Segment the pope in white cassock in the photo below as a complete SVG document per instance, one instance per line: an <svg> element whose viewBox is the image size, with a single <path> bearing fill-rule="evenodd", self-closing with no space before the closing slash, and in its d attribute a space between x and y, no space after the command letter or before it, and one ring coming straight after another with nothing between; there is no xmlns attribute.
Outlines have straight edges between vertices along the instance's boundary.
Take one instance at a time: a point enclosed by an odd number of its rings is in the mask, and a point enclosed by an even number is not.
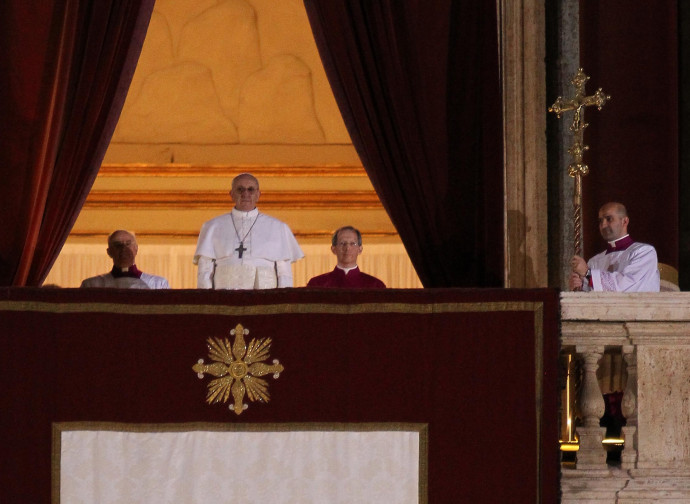
<svg viewBox="0 0 690 504"><path fill-rule="evenodd" d="M614 201L603 205L599 211L599 227L601 235L608 243L607 249L591 258L588 262L576 255L571 260L572 272L569 279L570 290L629 292L660 292L660 277L656 249L651 245L633 241L627 231L629 220L625 206Z"/></svg>
<svg viewBox="0 0 690 504"><path fill-rule="evenodd" d="M255 177L247 172L234 177L230 194L235 206L231 212L217 217L204 223L201 229L193 262L198 265L197 287L208 289L264 289L293 286L292 268L291 263L305 257L288 225L279 220L259 212L256 206L260 196L259 183Z"/></svg>

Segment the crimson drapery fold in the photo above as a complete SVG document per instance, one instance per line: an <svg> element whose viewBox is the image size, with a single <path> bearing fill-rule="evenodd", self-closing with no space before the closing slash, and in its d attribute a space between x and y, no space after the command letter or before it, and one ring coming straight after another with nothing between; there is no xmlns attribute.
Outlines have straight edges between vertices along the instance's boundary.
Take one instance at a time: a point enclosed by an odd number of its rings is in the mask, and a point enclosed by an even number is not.
<svg viewBox="0 0 690 504"><path fill-rule="evenodd" d="M410 2L337 0L304 0L314 36L330 83L352 141L379 197L401 237L424 287L502 286L503 238L502 116L496 5L489 2L459 2L451 0L415 1Z"/></svg>
<svg viewBox="0 0 690 504"><path fill-rule="evenodd" d="M679 113L687 113L687 92L679 83L680 76L688 72L679 59L686 46L679 38L679 31L683 25L678 9L686 3L669 0L642 3L633 11L623 8L628 5L622 1L604 2L585 0L579 2L580 63L590 79L587 90L590 95L600 86L613 96L601 112L585 112L587 126L585 142L589 147L586 158L590 173L582 179L584 255L588 258L605 248L597 227L599 208L608 201L619 201L626 205L630 218L630 230L636 240L651 244L656 248L660 262L679 269L682 291L684 274L688 271L679 264L679 255L688 258L688 219L687 206L683 209L687 187L687 159L679 159L680 148L688 142L688 135L679 124Z"/></svg>
<svg viewBox="0 0 690 504"><path fill-rule="evenodd" d="M0 169L5 183L0 188L0 285L39 286L49 271L72 227L95 178L118 119L141 49L153 8L154 0L125 0L117 2L10 0L0 5L0 87L5 91L0 97Z"/></svg>

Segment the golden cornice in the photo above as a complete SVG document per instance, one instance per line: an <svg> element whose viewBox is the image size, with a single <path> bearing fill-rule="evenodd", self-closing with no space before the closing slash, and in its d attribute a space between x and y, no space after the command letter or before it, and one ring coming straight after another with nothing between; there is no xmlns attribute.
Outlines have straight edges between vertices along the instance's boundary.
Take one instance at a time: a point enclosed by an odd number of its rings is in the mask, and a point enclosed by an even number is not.
<svg viewBox="0 0 690 504"><path fill-rule="evenodd" d="M120 209L135 208L195 208L207 209L228 208L232 206L228 191L155 191L93 190L87 198L83 208L116 208ZM348 209L384 209L375 191L317 191L283 191L279 192L261 191L261 209Z"/></svg>
<svg viewBox="0 0 690 504"><path fill-rule="evenodd" d="M136 234L138 238L146 237L151 238L179 238L183 239L190 238L197 238L199 233L198 229L193 230L137 230ZM101 238L109 236L112 230L104 229L75 229L70 232L70 237L89 238ZM293 230L293 234L298 238L331 238L333 230L319 230L309 231ZM381 238L398 237L397 231L390 231L379 229L363 229L362 234L368 238Z"/></svg>
<svg viewBox="0 0 690 504"><path fill-rule="evenodd" d="M159 164L137 163L120 164L108 163L101 166L98 177L233 177L241 173L250 172L260 179L266 177L368 177L363 166L357 166L333 164L305 165L284 165L280 164L266 165L199 165L178 163L168 164Z"/></svg>

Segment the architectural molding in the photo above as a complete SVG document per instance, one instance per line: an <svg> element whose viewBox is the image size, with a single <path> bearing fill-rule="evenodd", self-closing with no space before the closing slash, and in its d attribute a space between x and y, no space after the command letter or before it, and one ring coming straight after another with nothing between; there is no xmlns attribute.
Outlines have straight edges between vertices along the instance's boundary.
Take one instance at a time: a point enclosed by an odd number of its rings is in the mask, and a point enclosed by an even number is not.
<svg viewBox="0 0 690 504"><path fill-rule="evenodd" d="M199 230L177 230L173 231L161 230L145 229L136 231L136 237L167 238L197 238L199 234ZM89 238L95 237L106 238L112 233L112 229L90 229L88 230L74 230L70 233L70 237ZM328 243L334 230L321 230L299 231L293 231L294 236L298 238L316 238L320 239L327 238ZM398 238L398 232L378 229L362 229L361 232L368 240L372 238Z"/></svg>
<svg viewBox="0 0 690 504"><path fill-rule="evenodd" d="M546 134L545 18L544 3L537 0L497 0L499 23L503 101L503 116L505 213L504 220L504 287L513 288L547 287L548 281Z"/></svg>
<svg viewBox="0 0 690 504"><path fill-rule="evenodd" d="M587 293L569 292L562 292L561 297L561 315L564 322L581 321L616 322L626 322L630 328L632 321L690 321L690 294L684 293L633 293L591 292Z"/></svg>
<svg viewBox="0 0 690 504"><path fill-rule="evenodd" d="M85 209L100 208L136 209L145 208L226 209L230 203L228 190L217 191L184 190L174 191L92 190L88 196L84 205ZM332 209L339 210L384 209L375 191L316 191L261 191L261 209Z"/></svg>
<svg viewBox="0 0 690 504"><path fill-rule="evenodd" d="M272 164L268 165L223 164L203 165L178 163L164 164L136 163L104 163L100 168L99 177L197 177L228 177L232 178L241 173L250 172L260 179L266 177L368 177L363 166L355 166L335 164L297 165Z"/></svg>

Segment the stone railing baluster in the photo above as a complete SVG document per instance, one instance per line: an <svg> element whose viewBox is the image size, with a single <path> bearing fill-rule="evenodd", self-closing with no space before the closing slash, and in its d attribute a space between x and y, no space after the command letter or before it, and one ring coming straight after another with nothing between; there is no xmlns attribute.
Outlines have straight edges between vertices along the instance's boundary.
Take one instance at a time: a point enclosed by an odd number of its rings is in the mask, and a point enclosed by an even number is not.
<svg viewBox="0 0 690 504"><path fill-rule="evenodd" d="M637 432L637 359L634 346L630 345L622 346L623 357L626 364L627 380L622 400L622 411L623 415L626 419L626 425L622 429L623 437L625 441L624 449L621 455L621 469L633 469L636 467L638 451Z"/></svg>
<svg viewBox="0 0 690 504"><path fill-rule="evenodd" d="M599 363L604 353L604 348L599 346L583 346L577 345L576 352L584 358L584 372L582 390L579 399L579 409L583 417L583 425L576 428L579 441L579 448L576 465L577 469L599 469L606 468L606 453L602 445L605 429L599 426L600 418L604 415L605 405L596 375Z"/></svg>
<svg viewBox="0 0 690 504"><path fill-rule="evenodd" d="M562 504L625 504L690 503L690 292L636 293L561 293L561 346L563 354L576 353L583 361L584 373L578 406L582 424L575 429L580 440L576 464L564 463L561 472ZM602 353L619 351L622 355L625 381L614 385L604 376L603 387L623 387L621 411L627 422L621 433L625 442L620 464L606 462L606 450L600 445L603 433L598 421L605 409L596 374Z"/></svg>

